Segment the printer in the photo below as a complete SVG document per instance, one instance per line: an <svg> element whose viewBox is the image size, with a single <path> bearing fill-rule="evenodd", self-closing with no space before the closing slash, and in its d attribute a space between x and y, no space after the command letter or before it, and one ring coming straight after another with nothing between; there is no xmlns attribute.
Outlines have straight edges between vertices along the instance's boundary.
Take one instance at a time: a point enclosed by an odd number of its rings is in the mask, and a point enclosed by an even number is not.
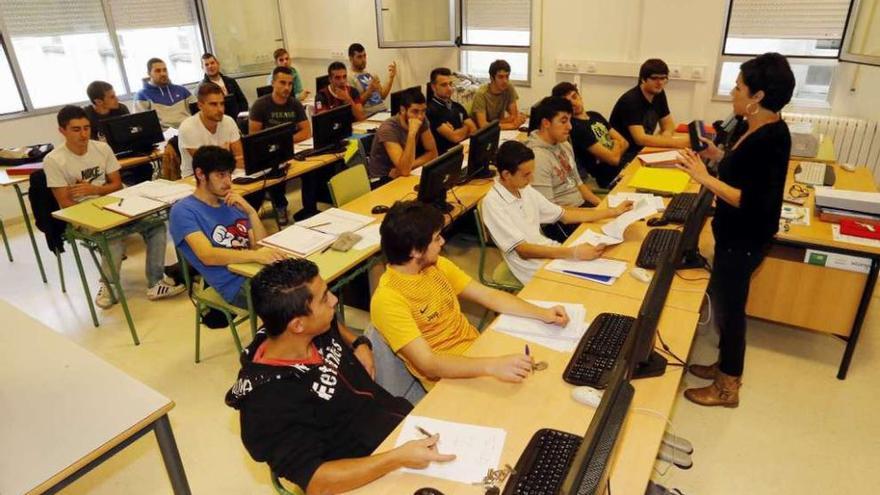
<svg viewBox="0 0 880 495"><path fill-rule="evenodd" d="M876 192L865 192L835 189L828 187L815 187L815 203L817 208L843 210L851 212L880 216L880 193Z"/></svg>

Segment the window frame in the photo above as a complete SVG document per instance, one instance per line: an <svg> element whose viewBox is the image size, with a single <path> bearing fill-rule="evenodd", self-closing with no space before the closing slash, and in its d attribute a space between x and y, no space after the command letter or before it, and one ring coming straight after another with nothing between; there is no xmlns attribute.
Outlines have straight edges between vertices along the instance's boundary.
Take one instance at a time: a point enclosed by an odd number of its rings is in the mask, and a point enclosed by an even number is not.
<svg viewBox="0 0 880 495"><path fill-rule="evenodd" d="M866 55L854 53L850 51L850 46L852 42L852 34L855 30L855 26L858 21L858 17L859 9L863 0L852 0L850 10L847 20L846 30L844 34L838 59L843 62L880 67L880 55L876 56Z"/></svg>
<svg viewBox="0 0 880 495"><path fill-rule="evenodd" d="M377 45L379 49L394 48L417 48L440 47L457 47L460 43L460 17L459 15L461 8L460 0L448 0L449 10L449 31L451 35L450 40L416 41L388 41L384 39L383 14L386 9L383 6L383 0L374 0L377 37Z"/></svg>
<svg viewBox="0 0 880 495"><path fill-rule="evenodd" d="M463 65L463 59L466 51L501 51L521 53L526 53L527 57L526 80L514 79L510 79L510 83L518 87L523 87L530 88L532 80L532 47L534 40L534 20L533 18L534 4L533 0L527 0L529 3L529 40L527 45L493 45L470 43L464 43L463 38L465 28L464 23L465 9L466 11L465 3L469 0L460 0L459 4L458 19L459 31L458 35L459 47L459 70Z"/></svg>

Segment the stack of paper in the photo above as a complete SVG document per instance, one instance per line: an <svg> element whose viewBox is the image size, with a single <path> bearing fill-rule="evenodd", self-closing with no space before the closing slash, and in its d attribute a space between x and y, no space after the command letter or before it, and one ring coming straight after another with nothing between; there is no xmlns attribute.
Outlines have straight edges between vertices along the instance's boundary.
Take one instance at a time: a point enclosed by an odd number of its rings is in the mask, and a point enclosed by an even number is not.
<svg viewBox="0 0 880 495"><path fill-rule="evenodd" d="M589 229L571 243L574 246L585 243L593 246L597 246L601 244L608 246L619 244L623 242L623 239L611 237L601 233L597 233Z"/></svg>
<svg viewBox="0 0 880 495"><path fill-rule="evenodd" d="M639 154L638 157L646 166L655 167L674 167L674 164L678 162L679 158L679 150L673 150L671 151Z"/></svg>
<svg viewBox="0 0 880 495"><path fill-rule="evenodd" d="M369 121L379 122L383 122L391 117L391 114L388 110L383 112L379 112L372 115L368 116L366 120Z"/></svg>
<svg viewBox="0 0 880 495"><path fill-rule="evenodd" d="M547 264L546 268L551 271L593 281L607 285L612 285L620 275L626 271L627 263L620 261L601 258L594 260L582 261L564 260L560 259L554 260Z"/></svg>
<svg viewBox="0 0 880 495"><path fill-rule="evenodd" d="M110 211L129 217L135 217L159 210L167 207L167 203L139 196L135 196L127 198L120 198L119 201L104 205L103 208Z"/></svg>
<svg viewBox="0 0 880 495"><path fill-rule="evenodd" d="M665 210L665 204L662 197L647 193L623 192L609 194L607 197L608 205L610 208L616 207L625 201L632 201L636 203L646 198L650 203L651 201L659 212Z"/></svg>
<svg viewBox="0 0 880 495"><path fill-rule="evenodd" d="M657 213L657 209L653 200L643 199L634 205L632 209L620 215L613 220L603 225L602 228L603 233L610 237L623 240L625 229L630 225L635 222Z"/></svg>
<svg viewBox="0 0 880 495"><path fill-rule="evenodd" d="M424 469L403 468L404 472L450 480L469 484L482 481L489 469L498 469L507 432L501 429L446 421L426 417L409 415L404 421L396 441L396 447L412 440L420 440L426 438L420 429L431 434L439 434L439 440L435 449L441 454L456 454L456 459L446 463L433 462Z"/></svg>
<svg viewBox="0 0 880 495"><path fill-rule="evenodd" d="M628 186L637 190L644 191L653 192L661 194L675 194L683 192L686 188L690 180L688 175L684 172L676 169L672 169L641 167L636 172L628 184Z"/></svg>
<svg viewBox="0 0 880 495"><path fill-rule="evenodd" d="M315 252L326 247L336 240L337 236L306 228L297 225L293 225L261 240L259 244L286 252L299 257L306 257Z"/></svg>
<svg viewBox="0 0 880 495"><path fill-rule="evenodd" d="M322 212L303 221L297 222L298 226L307 228L336 236L346 232L354 232L374 222L375 218L371 216L362 215L335 208L331 208Z"/></svg>
<svg viewBox="0 0 880 495"><path fill-rule="evenodd" d="M546 308L560 305L564 307L569 318L569 322L565 327L544 323L534 319L503 314L496 321L493 327L496 331L509 334L544 346L562 352L572 352L585 332L588 325L585 321L587 314L586 308L580 304L546 301L528 300L533 304Z"/></svg>
<svg viewBox="0 0 880 495"><path fill-rule="evenodd" d="M159 180L143 182L134 186L124 188L111 194L112 197L129 199L134 197L149 198L167 204L172 204L177 201L192 194L195 188L194 185L160 179Z"/></svg>
<svg viewBox="0 0 880 495"><path fill-rule="evenodd" d="M297 152L313 149L314 147L313 138L310 138L294 144L294 151Z"/></svg>

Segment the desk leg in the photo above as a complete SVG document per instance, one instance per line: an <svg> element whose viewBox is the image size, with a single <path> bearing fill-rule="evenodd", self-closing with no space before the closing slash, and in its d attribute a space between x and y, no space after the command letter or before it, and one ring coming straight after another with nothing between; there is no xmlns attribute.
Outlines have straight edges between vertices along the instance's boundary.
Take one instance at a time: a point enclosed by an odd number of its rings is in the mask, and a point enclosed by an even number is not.
<svg viewBox="0 0 880 495"><path fill-rule="evenodd" d="M97 242L101 251L102 256L106 257L107 263L109 270L109 275L110 283L115 286L118 297L118 301L121 305L133 340L135 345L139 345L140 343L127 303L122 284L120 274L117 270L109 246L106 236L102 235L98 235Z"/></svg>
<svg viewBox="0 0 880 495"><path fill-rule="evenodd" d="M92 301L88 284L82 263L78 248L76 236L68 232L67 237L68 241L71 246L77 266L84 292L93 322L94 326L98 328L99 324L93 300Z"/></svg>
<svg viewBox="0 0 880 495"><path fill-rule="evenodd" d="M34 235L30 220L24 200L25 193L22 192L20 185L16 183L14 186L22 213L25 225L27 229L32 246L41 276L44 283L47 283L47 279L45 271L39 251Z"/></svg>
<svg viewBox="0 0 880 495"><path fill-rule="evenodd" d="M185 472L167 414L155 421L154 429L165 466L167 472L175 495L191 495L191 491L186 476Z"/></svg>
<svg viewBox="0 0 880 495"><path fill-rule="evenodd" d="M244 286L246 294L247 308L249 312L250 327L252 334L252 341L255 339L257 331L257 317L254 309L251 290L251 278L248 277L244 282Z"/></svg>
<svg viewBox="0 0 880 495"><path fill-rule="evenodd" d="M3 224L2 219L0 219L0 238L1 236L5 247L9 261L12 262L14 261L8 240L7 234L6 234L4 225Z"/></svg>
<svg viewBox="0 0 880 495"><path fill-rule="evenodd" d="M878 279L878 272L880 272L880 259L872 257L871 266L862 295L853 325L840 365L837 378L841 380L845 379L860 333L872 296L874 287Z"/></svg>

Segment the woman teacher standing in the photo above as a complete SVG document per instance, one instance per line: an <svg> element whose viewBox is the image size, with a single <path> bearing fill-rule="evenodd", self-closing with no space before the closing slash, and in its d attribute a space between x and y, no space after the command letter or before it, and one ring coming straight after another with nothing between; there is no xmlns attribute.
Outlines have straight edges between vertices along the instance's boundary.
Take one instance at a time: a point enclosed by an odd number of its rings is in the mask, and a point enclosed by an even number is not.
<svg viewBox="0 0 880 495"><path fill-rule="evenodd" d="M795 85L795 80L788 62L781 54L767 53L743 63L735 87L731 92L734 113L747 119L748 128L726 154L712 144L700 154L704 157L720 161L718 178L711 177L700 157L689 150L682 152L679 167L716 195L716 210L712 225L715 242L714 262L709 287L720 332L719 361L711 365L691 365L688 371L701 378L714 380L708 387L687 389L684 396L695 403L707 406L737 407L744 363L746 320L745 310L751 276L763 260L778 229L783 193L791 147L790 133L779 112L790 101Z"/></svg>

